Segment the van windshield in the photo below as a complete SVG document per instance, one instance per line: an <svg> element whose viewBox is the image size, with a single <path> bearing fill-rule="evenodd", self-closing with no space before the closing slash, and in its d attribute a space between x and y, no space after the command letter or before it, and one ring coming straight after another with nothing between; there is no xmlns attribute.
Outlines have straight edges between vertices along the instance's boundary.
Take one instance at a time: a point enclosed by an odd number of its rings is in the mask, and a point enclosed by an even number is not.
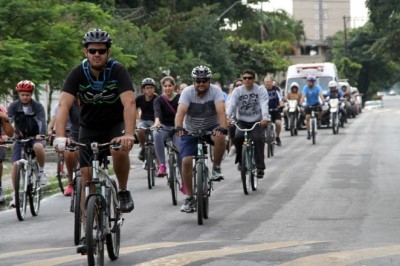
<svg viewBox="0 0 400 266"><path fill-rule="evenodd" d="M290 86L292 83L293 82L297 82L299 85L300 93L305 85L307 85L306 78L302 78L300 77L298 78L289 78L286 85L286 93L290 92ZM325 94L329 89L328 84L330 83L328 82L332 80L332 77L317 77L316 85L317 83L322 89L323 94Z"/></svg>

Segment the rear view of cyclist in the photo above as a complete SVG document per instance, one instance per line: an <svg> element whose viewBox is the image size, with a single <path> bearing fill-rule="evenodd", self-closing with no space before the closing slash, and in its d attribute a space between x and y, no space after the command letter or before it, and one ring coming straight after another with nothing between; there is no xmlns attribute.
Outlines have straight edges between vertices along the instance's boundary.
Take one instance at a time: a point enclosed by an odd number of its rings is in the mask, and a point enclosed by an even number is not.
<svg viewBox="0 0 400 266"><path fill-rule="evenodd" d="M180 152L182 160L182 176L185 184L187 195L185 202L181 207L181 211L189 213L195 211L196 204L193 196L192 179L193 156L196 155L197 147L197 138L189 134L204 130L213 131L213 135L208 137L207 142L214 145L214 158L212 174L210 181L222 181L223 177L220 166L225 148L225 137L223 133L227 132L224 97L221 89L215 85L211 84L211 80L212 74L210 68L203 66L198 66L193 69L191 74L193 81L193 85L186 87L181 94L177 112L175 119L175 127L181 137L181 147ZM183 129L189 133L184 135Z"/></svg>
<svg viewBox="0 0 400 266"><path fill-rule="evenodd" d="M255 84L255 72L252 70L245 70L242 77L243 81L243 85L234 90L231 96L226 113L228 118L235 117L239 127L248 129L252 127L256 122L260 122L260 125L257 125L251 133L253 137L255 145L255 162L257 170L257 178L264 178L265 161L264 163L264 150L265 144L263 127L265 127L270 119L268 102L269 104L269 98L267 90L263 87ZM239 164L238 170L240 166L242 151L242 146L244 138L244 132L236 130L233 142L236 148L236 158L235 163Z"/></svg>
<svg viewBox="0 0 400 266"><path fill-rule="evenodd" d="M307 135L307 139L311 138L310 126L311 108L309 108L315 106L319 106L321 105L319 104L324 102L324 98L321 87L317 84L316 83L316 76L312 75L308 75L307 78L307 85L304 86L302 90L301 104L305 105L306 122L306 126L308 134Z"/></svg>

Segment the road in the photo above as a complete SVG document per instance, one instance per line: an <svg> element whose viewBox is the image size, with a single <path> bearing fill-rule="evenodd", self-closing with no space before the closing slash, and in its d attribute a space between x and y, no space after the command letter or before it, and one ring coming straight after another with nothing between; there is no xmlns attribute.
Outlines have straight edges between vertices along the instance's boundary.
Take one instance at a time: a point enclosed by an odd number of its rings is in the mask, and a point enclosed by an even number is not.
<svg viewBox="0 0 400 266"><path fill-rule="evenodd" d="M290 137L288 132L283 132L282 140L283 146L276 148L276 156L266 159L267 167L265 178L259 182L259 189L246 196L242 192L241 182L232 158L226 158L222 165L225 181L216 184L210 200L210 218L201 226L197 225L196 214L180 213L179 206L172 206L170 195L165 179L157 179L154 189L148 190L144 171L134 160L129 183L135 203L135 211L125 215L125 222L122 228L121 255L115 264L106 258L106 265L283 265L400 265L400 186L399 169L400 137L400 96L386 96L384 109L365 111L358 117L350 120L337 136L329 129L322 129L318 133L316 146L307 141L303 130L297 137ZM69 211L69 199L59 194L43 200L39 217L27 216L25 221L19 223L13 210L0 213L0 265L86 265L85 256L77 255L73 240L73 215Z"/></svg>

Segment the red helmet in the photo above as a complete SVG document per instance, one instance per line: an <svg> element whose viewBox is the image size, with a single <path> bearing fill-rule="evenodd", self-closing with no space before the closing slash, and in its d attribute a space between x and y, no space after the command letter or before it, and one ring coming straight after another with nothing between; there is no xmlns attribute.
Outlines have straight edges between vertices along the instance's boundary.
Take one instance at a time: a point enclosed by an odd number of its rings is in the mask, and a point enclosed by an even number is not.
<svg viewBox="0 0 400 266"><path fill-rule="evenodd" d="M22 81L21 81L17 84L16 89L19 92L23 91L24 92L33 92L33 91L35 88L35 84L32 82L28 80L24 80Z"/></svg>

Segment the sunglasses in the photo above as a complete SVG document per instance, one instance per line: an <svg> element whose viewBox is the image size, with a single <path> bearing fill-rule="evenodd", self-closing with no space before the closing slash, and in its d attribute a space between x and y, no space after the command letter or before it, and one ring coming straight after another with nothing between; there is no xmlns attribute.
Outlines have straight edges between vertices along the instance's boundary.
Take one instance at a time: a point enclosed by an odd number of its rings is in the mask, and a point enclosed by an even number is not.
<svg viewBox="0 0 400 266"><path fill-rule="evenodd" d="M89 54L95 55L97 52L101 55L105 54L107 51L107 49L98 49L90 48L86 50L90 53Z"/></svg>
<svg viewBox="0 0 400 266"><path fill-rule="evenodd" d="M245 76L244 75L243 80L251 80L255 78L250 76L249 76Z"/></svg>
<svg viewBox="0 0 400 266"><path fill-rule="evenodd" d="M202 83L206 83L211 79L204 78L202 79L195 79L195 82L199 84Z"/></svg>

